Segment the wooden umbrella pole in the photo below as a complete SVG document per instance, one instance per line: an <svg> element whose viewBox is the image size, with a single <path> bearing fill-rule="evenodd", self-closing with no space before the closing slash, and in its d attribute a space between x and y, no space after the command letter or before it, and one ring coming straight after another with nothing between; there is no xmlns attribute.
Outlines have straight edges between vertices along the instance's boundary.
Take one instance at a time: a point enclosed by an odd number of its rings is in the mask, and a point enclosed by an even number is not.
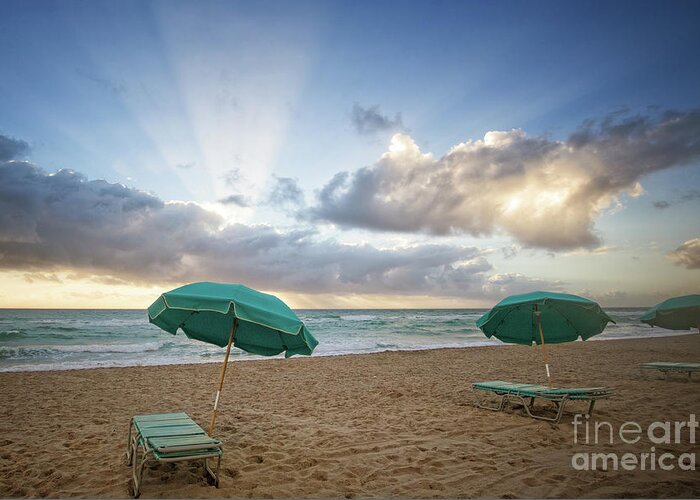
<svg viewBox="0 0 700 500"><path fill-rule="evenodd" d="M535 304L535 309L537 318L537 322L541 341L542 348L547 377L547 383L550 388L552 386L551 381L550 370L548 362L547 351L547 347L545 343L543 332L541 324L541 317L539 311L537 311L537 307Z"/></svg>
<svg viewBox="0 0 700 500"><path fill-rule="evenodd" d="M214 429L215 422L220 395L223 388L226 370L234 336L236 325L236 318L234 317L226 352L225 359L223 364L221 373L219 389L217 390L216 395L214 406L211 417L208 435L212 438Z"/></svg>

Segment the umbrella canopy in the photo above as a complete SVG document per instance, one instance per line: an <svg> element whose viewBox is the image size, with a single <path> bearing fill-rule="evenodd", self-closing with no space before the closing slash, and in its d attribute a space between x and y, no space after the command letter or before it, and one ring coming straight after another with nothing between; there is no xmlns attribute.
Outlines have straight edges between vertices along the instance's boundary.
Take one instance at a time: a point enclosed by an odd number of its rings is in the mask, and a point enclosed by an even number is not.
<svg viewBox="0 0 700 500"><path fill-rule="evenodd" d="M499 303L477 321L477 325L489 338L493 336L507 343L532 345L532 343L541 344L542 348L547 378L547 382L551 387L551 377L547 354L546 344L570 342L580 338L585 340L603 331L608 322L614 322L595 302L576 295L540 291L519 295L510 296Z"/></svg>
<svg viewBox="0 0 700 500"><path fill-rule="evenodd" d="M700 329L700 295L687 295L668 299L656 305L644 313L640 320L652 326L658 326L666 329L677 330L685 330L695 328Z"/></svg>
<svg viewBox="0 0 700 500"><path fill-rule="evenodd" d="M310 355L318 343L303 323L287 305L275 296L256 291L243 285L202 282L185 285L163 294L148 308L149 322L174 335L180 328L188 337L222 347L227 346L235 319L236 325L233 341L234 346L251 353L267 356L276 355L284 351L286 358L296 354Z"/></svg>
<svg viewBox="0 0 700 500"><path fill-rule="evenodd" d="M254 290L243 285L202 282L186 285L162 294L148 309L149 321L175 336L178 329L182 329L188 337L223 347L227 347L209 427L209 436L213 435L216 416L232 345L251 353L269 356L284 352L286 358L296 354L310 355L318 343L295 313L277 297Z"/></svg>
<svg viewBox="0 0 700 500"><path fill-rule="evenodd" d="M580 338L585 340L602 332L609 321L615 323L596 302L576 295L538 291L525 294L510 296L500 302L477 321L477 325L487 337L495 337L504 342L529 345L533 343L541 344L543 338L545 343L555 344L574 341ZM539 315L542 334L537 321Z"/></svg>

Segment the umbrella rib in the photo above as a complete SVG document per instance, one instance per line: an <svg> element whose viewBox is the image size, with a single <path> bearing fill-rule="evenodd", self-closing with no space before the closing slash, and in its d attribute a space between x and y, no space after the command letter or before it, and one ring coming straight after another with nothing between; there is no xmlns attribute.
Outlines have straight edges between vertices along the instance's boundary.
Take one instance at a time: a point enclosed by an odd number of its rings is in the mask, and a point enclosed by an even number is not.
<svg viewBox="0 0 700 500"><path fill-rule="evenodd" d="M185 324L191 317L199 312L200 311L194 310L177 326L182 329L182 328Z"/></svg>
<svg viewBox="0 0 700 500"><path fill-rule="evenodd" d="M556 307L555 308L556 302L552 301L552 305L550 307L558 313L573 330L576 335L576 338L580 337L583 338L579 331L564 314Z"/></svg>
<svg viewBox="0 0 700 500"><path fill-rule="evenodd" d="M495 331L502 325L509 315L513 313L514 311L519 309L522 305L523 304L519 304L513 308L509 308L505 313L503 317L499 323L495 326L493 330Z"/></svg>

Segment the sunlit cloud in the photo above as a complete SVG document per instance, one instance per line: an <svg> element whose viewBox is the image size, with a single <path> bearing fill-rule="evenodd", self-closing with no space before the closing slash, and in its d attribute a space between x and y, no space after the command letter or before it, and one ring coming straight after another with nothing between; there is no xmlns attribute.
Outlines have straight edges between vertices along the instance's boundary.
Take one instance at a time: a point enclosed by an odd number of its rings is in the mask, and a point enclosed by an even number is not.
<svg viewBox="0 0 700 500"><path fill-rule="evenodd" d="M688 269L700 269L700 238L695 238L686 241L677 248L668 254L672 261Z"/></svg>
<svg viewBox="0 0 700 500"><path fill-rule="evenodd" d="M683 112L668 111L657 115L624 117L618 114L610 115L597 122L587 122L565 141L557 141L542 137L529 137L521 130L487 132L483 139L458 144L440 159L421 151L413 138L405 134L394 135L387 151L373 166L362 168L352 173L339 172L319 191L317 204L303 212L303 216L316 220L331 222L343 228L364 228L380 231L423 232L439 235L456 234L487 236L500 232L508 234L525 246L558 250L601 247L602 240L594 226L596 218L605 210L614 212L622 207L622 196L639 197L645 192L639 181L652 172L690 164L700 158L700 110Z"/></svg>

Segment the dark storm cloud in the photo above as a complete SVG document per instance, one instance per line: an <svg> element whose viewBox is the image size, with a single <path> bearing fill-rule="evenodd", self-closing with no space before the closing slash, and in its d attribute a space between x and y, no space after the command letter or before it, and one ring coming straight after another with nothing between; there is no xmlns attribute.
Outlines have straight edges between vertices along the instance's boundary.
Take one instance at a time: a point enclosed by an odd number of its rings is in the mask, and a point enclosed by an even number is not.
<svg viewBox="0 0 700 500"><path fill-rule="evenodd" d="M123 185L88 179L77 172L66 170L48 173L27 162L0 162L0 269L22 271L33 280L59 270L68 270L76 274L133 283L211 280L247 283L254 287L301 292L425 294L465 296L480 296L491 266L476 248L445 245L423 245L403 248L381 249L368 245L348 245L329 239L320 239L314 231L279 231L269 226L226 224L222 217L193 203L166 203L154 196Z"/></svg>
<svg viewBox="0 0 700 500"><path fill-rule="evenodd" d="M317 204L304 212L304 217L327 221L346 228L363 228L382 231L425 232L439 235L457 233L479 236L501 231L509 234L525 246L558 250L598 246L601 242L594 228L594 221L603 209L615 203L623 192L635 196L644 192L638 182L647 174L668 168L688 165L700 159L700 109L682 112L668 111L651 116L626 116L618 112L599 121L588 121L565 141L555 141L542 137L530 138L520 130L487 133L483 140L469 141L455 146L441 159L422 153L412 138L404 134L395 134L389 149L374 166L336 174L319 192Z"/></svg>
<svg viewBox="0 0 700 500"><path fill-rule="evenodd" d="M392 120L387 116L382 114L378 106L372 106L365 108L355 102L352 109L351 120L356 132L362 135L369 135L378 132L393 130L394 131L403 129L403 124L401 114L397 113Z"/></svg>

